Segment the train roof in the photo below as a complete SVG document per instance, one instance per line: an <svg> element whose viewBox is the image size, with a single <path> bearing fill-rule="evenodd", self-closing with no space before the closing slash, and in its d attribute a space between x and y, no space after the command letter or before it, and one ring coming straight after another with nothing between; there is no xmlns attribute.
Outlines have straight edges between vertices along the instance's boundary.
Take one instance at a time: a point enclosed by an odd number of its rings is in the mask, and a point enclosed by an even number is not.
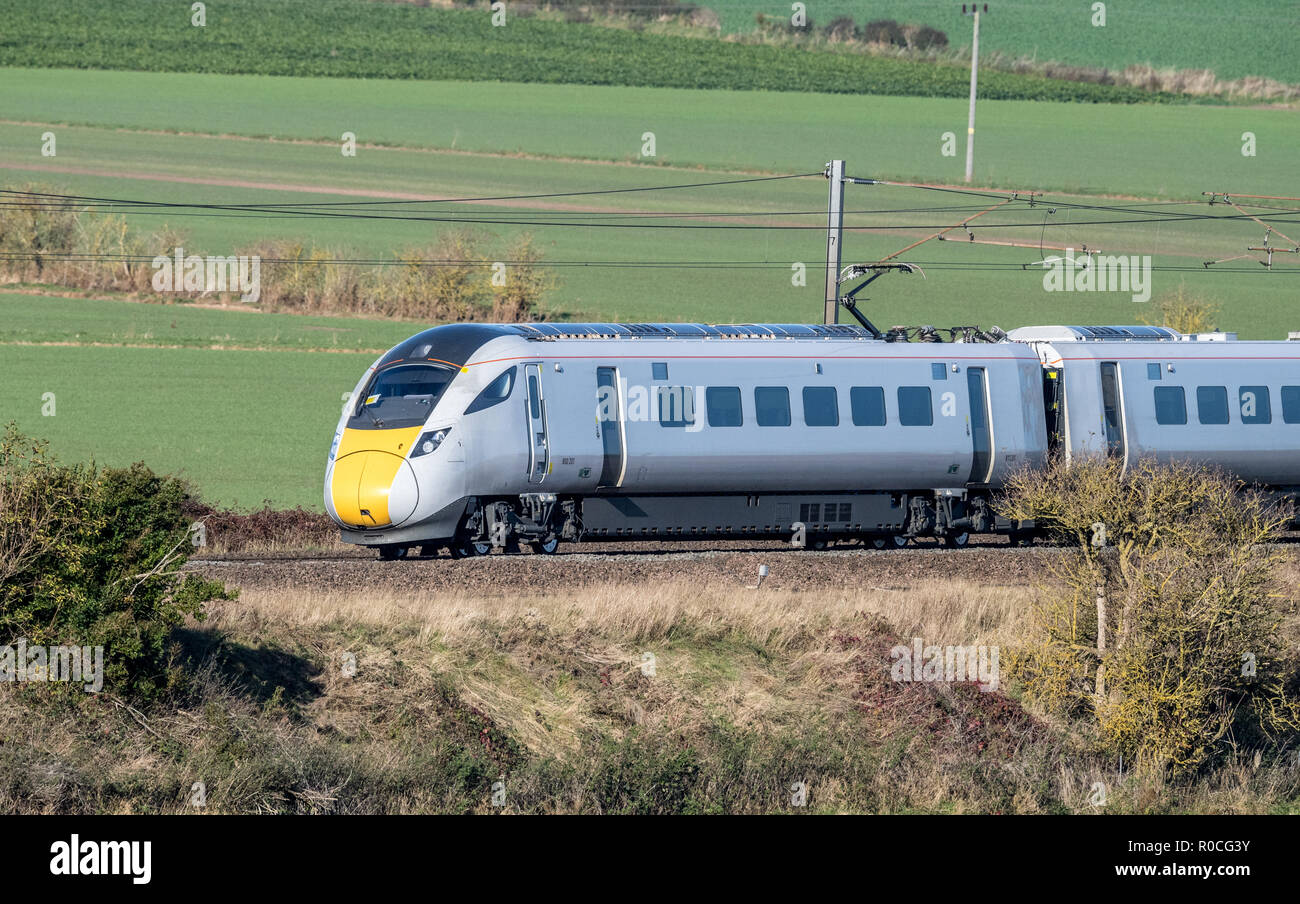
<svg viewBox="0 0 1300 904"><path fill-rule="evenodd" d="M713 325L689 323L554 323L491 324L477 323L449 324L430 328L398 344L379 361L379 367L410 360L428 360L462 367L480 347L493 339L508 337L537 341L620 339L808 339L875 340L872 334L862 327L843 324L830 325L806 324L755 324Z"/></svg>

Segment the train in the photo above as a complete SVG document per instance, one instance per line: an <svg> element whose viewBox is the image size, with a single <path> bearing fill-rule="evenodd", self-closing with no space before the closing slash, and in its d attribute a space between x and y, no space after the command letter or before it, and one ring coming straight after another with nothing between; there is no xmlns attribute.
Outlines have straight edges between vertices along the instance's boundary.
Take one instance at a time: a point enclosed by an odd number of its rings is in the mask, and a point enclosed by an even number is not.
<svg viewBox="0 0 1300 904"><path fill-rule="evenodd" d="M1300 342L1241 340L1231 333L1185 334L1159 326L1037 326L958 337L958 341L912 341L854 325L748 324L458 323L426 329L392 348L369 367L348 396L331 443L325 474L324 504L345 542L375 548L384 560L443 551L460 559L523 548L553 554L561 541L782 538L815 550L850 539L886 549L924 536L961 547L975 534L1001 533L1014 545L1033 539L1033 523L1006 521L995 509L996 494L1015 470L1042 465L1050 456L1205 461L1291 499L1300 496Z"/></svg>

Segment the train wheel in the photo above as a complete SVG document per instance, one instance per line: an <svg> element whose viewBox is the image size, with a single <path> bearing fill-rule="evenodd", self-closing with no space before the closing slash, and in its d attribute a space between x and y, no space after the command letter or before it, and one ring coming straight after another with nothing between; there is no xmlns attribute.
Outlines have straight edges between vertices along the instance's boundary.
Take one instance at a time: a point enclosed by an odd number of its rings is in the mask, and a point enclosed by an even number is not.
<svg viewBox="0 0 1300 904"><path fill-rule="evenodd" d="M959 548L964 547L968 544L970 537L969 532L964 531L957 533L944 535L941 539L942 544L947 547L952 547Z"/></svg>
<svg viewBox="0 0 1300 904"><path fill-rule="evenodd" d="M388 561L392 561L402 559L406 557L409 551L409 547L404 545L396 544L387 544L379 547L379 555L381 560Z"/></svg>
<svg viewBox="0 0 1300 904"><path fill-rule="evenodd" d="M454 540L448 549L453 559L463 559L489 555L492 547L490 543L470 540Z"/></svg>
<svg viewBox="0 0 1300 904"><path fill-rule="evenodd" d="M558 549L559 541L558 536L550 535L543 540L531 541L530 546L534 554L547 555L554 555Z"/></svg>
<svg viewBox="0 0 1300 904"><path fill-rule="evenodd" d="M806 543L806 548L811 550L820 551L826 550L829 546L829 541L822 539L814 539Z"/></svg>
<svg viewBox="0 0 1300 904"><path fill-rule="evenodd" d="M874 537L871 541L871 545L876 549L880 550L892 548L897 549L905 548L910 542L908 538L900 535L893 535L891 536L882 536Z"/></svg>

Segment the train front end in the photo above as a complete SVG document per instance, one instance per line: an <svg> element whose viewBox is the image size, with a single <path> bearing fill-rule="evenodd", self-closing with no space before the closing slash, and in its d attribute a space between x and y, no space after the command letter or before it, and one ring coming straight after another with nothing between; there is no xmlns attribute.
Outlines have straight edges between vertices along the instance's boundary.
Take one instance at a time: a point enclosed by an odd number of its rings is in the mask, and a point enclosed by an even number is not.
<svg viewBox="0 0 1300 904"><path fill-rule="evenodd" d="M413 544L444 542L455 535L466 506L464 437L459 436L458 380L463 374L463 361L439 357L435 333L443 327L423 333L395 348L369 368L344 407L331 446L325 474L324 500L327 513L341 527L344 542L402 551Z"/></svg>

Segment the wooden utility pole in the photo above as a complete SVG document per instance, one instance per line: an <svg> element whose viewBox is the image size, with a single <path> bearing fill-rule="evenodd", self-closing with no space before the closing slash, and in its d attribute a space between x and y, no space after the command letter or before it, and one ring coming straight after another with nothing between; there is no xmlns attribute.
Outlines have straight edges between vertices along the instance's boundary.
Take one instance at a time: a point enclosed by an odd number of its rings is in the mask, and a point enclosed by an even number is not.
<svg viewBox="0 0 1300 904"><path fill-rule="evenodd" d="M963 14L973 15L974 20L972 46L972 55L970 85L968 128L966 151L965 182L971 183L973 175L974 146L975 130L975 114L977 91L977 78L979 47L979 31L981 10L977 4L971 4L969 14L966 4L962 4ZM986 2L983 6L983 12L988 13L988 6Z"/></svg>

